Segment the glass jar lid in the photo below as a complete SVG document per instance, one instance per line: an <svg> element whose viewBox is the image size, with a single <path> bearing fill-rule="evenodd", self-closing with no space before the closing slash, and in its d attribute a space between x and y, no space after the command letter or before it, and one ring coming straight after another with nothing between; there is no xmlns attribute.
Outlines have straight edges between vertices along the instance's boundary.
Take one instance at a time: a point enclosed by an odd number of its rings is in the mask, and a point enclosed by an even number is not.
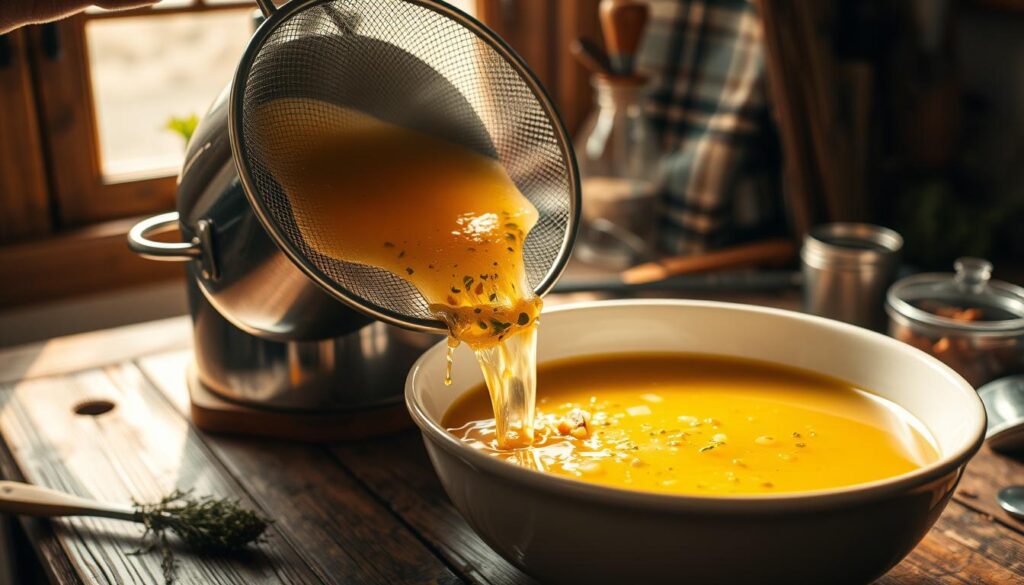
<svg viewBox="0 0 1024 585"><path fill-rule="evenodd" d="M887 307L891 314L896 313L911 321L949 329L978 333L992 333L1001 334L1024 333L1024 288L1004 282L990 279L993 267L989 261L976 258L959 258L954 265L956 273L933 273L916 275L899 280L887 292Z"/></svg>

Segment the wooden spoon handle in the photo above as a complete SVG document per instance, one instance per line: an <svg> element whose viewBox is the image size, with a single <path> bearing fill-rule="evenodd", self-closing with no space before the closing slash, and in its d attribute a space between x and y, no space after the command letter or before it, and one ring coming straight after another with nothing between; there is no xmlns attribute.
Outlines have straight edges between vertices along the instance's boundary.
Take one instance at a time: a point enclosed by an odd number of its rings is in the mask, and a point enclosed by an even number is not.
<svg viewBox="0 0 1024 585"><path fill-rule="evenodd" d="M789 262L796 255L796 247L791 241L782 239L773 239L750 244L746 244L707 253L672 257L630 268L622 273L622 281L628 284L636 284L652 282L675 276L720 269L759 266L777 266Z"/></svg>
<svg viewBox="0 0 1024 585"><path fill-rule="evenodd" d="M51 489L15 481L0 481L0 512L19 515L40 516L47 517L80 515L105 517L132 521L136 520L134 509L129 507L106 504Z"/></svg>
<svg viewBox="0 0 1024 585"><path fill-rule="evenodd" d="M599 6L599 16L613 72L622 75L631 75L633 71L633 62L650 13L647 4L636 2L632 0L602 0Z"/></svg>
<svg viewBox="0 0 1024 585"><path fill-rule="evenodd" d="M609 61L608 56L600 46L592 40L584 37L581 37L574 40L570 46L570 52L577 60L582 65L592 73L602 75L611 75L612 71Z"/></svg>

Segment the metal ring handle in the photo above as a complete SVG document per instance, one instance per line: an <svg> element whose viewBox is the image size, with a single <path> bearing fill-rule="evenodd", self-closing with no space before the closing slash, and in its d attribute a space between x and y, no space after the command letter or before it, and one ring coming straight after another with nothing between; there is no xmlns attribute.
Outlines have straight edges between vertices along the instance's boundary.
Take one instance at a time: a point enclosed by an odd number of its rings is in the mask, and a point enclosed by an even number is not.
<svg viewBox="0 0 1024 585"><path fill-rule="evenodd" d="M185 261L199 258L204 254L198 237L194 237L188 242L161 242L152 240L147 237L149 233L166 227L179 222L179 212L169 212L144 219L134 225L128 233L128 245L132 251L146 258L161 261Z"/></svg>
<svg viewBox="0 0 1024 585"><path fill-rule="evenodd" d="M277 11L277 7L275 5L272 0L256 0L256 2L262 12L264 16L268 17L272 14Z"/></svg>

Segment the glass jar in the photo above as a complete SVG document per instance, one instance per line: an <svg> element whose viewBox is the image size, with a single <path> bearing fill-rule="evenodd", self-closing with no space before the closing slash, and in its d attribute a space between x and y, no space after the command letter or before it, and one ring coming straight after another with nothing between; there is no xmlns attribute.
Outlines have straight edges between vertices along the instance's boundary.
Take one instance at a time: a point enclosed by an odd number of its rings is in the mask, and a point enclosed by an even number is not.
<svg viewBox="0 0 1024 585"><path fill-rule="evenodd" d="M621 269L652 257L655 251L660 175L659 168L660 156L655 132L645 115L643 105L648 90L644 78L597 76L592 81L595 92L595 107L581 128L576 141L576 149L580 170L583 203L582 207L580 233L576 241L576 255L580 260L612 269Z"/></svg>
<svg viewBox="0 0 1024 585"><path fill-rule="evenodd" d="M943 361L976 387L1008 374L1024 371L1024 288L990 278L993 264L978 258L961 258L955 262L956 275L941 273L923 274L901 279L888 290L886 303L890 335L927 352Z"/></svg>

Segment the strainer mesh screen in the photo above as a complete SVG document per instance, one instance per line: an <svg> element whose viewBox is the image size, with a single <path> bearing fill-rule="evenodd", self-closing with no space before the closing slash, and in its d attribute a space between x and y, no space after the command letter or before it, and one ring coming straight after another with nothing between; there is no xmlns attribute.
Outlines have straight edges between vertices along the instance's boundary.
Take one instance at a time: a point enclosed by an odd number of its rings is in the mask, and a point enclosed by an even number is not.
<svg viewBox="0 0 1024 585"><path fill-rule="evenodd" d="M345 126L345 111L322 104L327 102L368 113L386 121L437 135L498 159L521 191L538 209L541 219L525 241L524 254L529 283L536 289L568 249L564 239L572 221L575 186L566 148L553 120L517 65L450 13L435 11L429 4L400 0L338 0L311 4L293 13L253 48L249 71L239 71L245 82L235 88L242 93L233 123L240 140L240 161L251 180L250 195L263 210L271 228L342 295L372 310L383 309L399 319L432 320L425 299L407 282L389 272L369 266L340 261L318 253L317 241L306 241L296 224L306 225L273 176L275 157L294 157L293 141L303 139L299 129L328 123L332 129ZM314 98L301 101L303 107L275 120L255 120L258 107L280 98Z"/></svg>

